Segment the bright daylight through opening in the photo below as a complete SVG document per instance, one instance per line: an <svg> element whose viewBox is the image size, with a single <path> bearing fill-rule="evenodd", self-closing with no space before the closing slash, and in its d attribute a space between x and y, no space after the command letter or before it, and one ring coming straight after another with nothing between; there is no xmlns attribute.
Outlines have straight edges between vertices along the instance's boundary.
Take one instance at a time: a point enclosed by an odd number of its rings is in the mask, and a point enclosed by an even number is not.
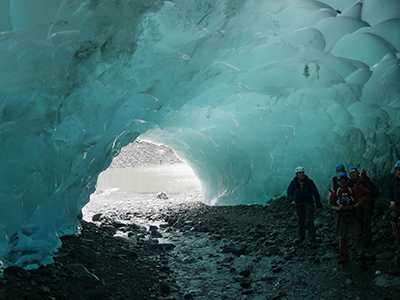
<svg viewBox="0 0 400 300"><path fill-rule="evenodd" d="M154 144L154 143L138 139L134 142L123 148L118 156L114 158L113 162L109 168L100 174L97 184L97 190L105 190L115 188L126 191L132 191L142 193L157 193L163 191L167 193L173 193L186 192L200 189L200 181L189 166L184 162L178 158L172 150L166 146Z"/></svg>
<svg viewBox="0 0 400 300"><path fill-rule="evenodd" d="M159 208L165 207L174 202L174 195L181 194L179 198L184 194L196 193L196 200L201 197L201 191L200 181L189 166L184 162L168 147L143 140L138 139L122 149L119 155L114 158L112 163L109 168L100 174L97 183L96 192L91 195L90 201L83 209L83 216L86 221L92 221L92 217L100 212L124 209L128 211L132 201L139 201L143 202L142 208L148 207ZM189 201L193 201L193 197L185 197Z"/></svg>

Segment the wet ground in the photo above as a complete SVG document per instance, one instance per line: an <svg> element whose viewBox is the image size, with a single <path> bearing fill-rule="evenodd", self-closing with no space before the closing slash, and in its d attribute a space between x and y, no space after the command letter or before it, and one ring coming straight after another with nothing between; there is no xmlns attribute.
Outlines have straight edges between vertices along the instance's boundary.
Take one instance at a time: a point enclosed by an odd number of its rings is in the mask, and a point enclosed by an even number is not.
<svg viewBox="0 0 400 300"><path fill-rule="evenodd" d="M307 241L295 247L297 218L285 197L275 201L269 206L210 207L200 203L200 192L168 195L170 199L158 199L152 194L143 194L114 190L94 193L93 199L84 211L84 219L82 233L79 237L62 237L63 245L54 264L29 271L16 268L6 269L4 278L0 280L0 299L203 299L400 299L400 278L387 275L394 253L391 231L383 213L377 214L374 223L374 245L367 249L368 264L366 269L361 269L352 255L349 265L337 265L337 247L333 232L333 219L331 213L326 210L316 216L318 248L312 249Z"/></svg>

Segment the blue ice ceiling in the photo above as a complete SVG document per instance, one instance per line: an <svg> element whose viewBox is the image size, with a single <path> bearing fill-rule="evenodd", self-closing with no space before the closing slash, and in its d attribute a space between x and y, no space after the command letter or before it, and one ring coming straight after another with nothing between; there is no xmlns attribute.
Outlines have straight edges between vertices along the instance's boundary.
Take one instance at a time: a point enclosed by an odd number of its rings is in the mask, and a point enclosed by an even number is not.
<svg viewBox="0 0 400 300"><path fill-rule="evenodd" d="M169 146L192 167L201 181L204 203L226 205L264 203L285 192L296 166L302 165L325 194L336 163L367 168L372 176L392 172L393 161L399 160L400 140L400 70L399 66L400 32L400 2L396 0L318 0L174 0L170 1L142 0L121 1L69 0L0 0L0 161L2 170L0 181L0 259L6 265L16 264L28 268L51 262L51 255L60 245L59 236L77 232L76 218L94 190L98 174L106 168L120 149L140 136Z"/></svg>

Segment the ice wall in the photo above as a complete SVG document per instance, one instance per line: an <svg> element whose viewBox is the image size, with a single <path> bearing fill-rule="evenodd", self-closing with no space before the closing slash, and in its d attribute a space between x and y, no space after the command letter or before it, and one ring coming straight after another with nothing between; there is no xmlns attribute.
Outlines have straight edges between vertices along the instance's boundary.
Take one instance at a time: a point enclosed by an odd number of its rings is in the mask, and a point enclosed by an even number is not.
<svg viewBox="0 0 400 300"><path fill-rule="evenodd" d="M139 136L170 146L191 165L202 182L205 203L224 205L264 203L284 192L296 166L302 164L324 194L336 163L368 168L371 176L391 172L393 161L398 160L400 130L399 97L400 81L399 56L400 2L396 0L367 0L358 2L345 0L174 0L170 1L142 0L99 1L91 0L41 0L35 1L11 0L0 2L0 161L2 168L0 183L0 259L6 265L14 264L30 268L51 261L51 255L59 245L59 236L77 232L76 218L94 190L98 174L107 167L121 148Z"/></svg>

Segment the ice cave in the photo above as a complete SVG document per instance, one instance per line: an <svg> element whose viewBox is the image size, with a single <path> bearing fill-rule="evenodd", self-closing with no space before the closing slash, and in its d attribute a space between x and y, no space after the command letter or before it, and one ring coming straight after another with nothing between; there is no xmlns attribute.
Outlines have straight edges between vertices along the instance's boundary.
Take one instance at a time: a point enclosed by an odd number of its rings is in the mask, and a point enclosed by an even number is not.
<svg viewBox="0 0 400 300"><path fill-rule="evenodd" d="M77 232L77 217L95 189L98 175L108 167L121 148L139 137L169 146L192 168L201 181L204 202L211 205L265 204L273 198L284 194L296 166L302 165L320 188L327 190L336 163L366 168L372 177L392 173L394 162L400 158L400 2L396 0L117 0L106 1L42 0L35 1L1 0L0 5L0 156L2 169L0 183L0 260L4 266L14 265L31 268L52 262L52 256L60 245L59 237Z"/></svg>

